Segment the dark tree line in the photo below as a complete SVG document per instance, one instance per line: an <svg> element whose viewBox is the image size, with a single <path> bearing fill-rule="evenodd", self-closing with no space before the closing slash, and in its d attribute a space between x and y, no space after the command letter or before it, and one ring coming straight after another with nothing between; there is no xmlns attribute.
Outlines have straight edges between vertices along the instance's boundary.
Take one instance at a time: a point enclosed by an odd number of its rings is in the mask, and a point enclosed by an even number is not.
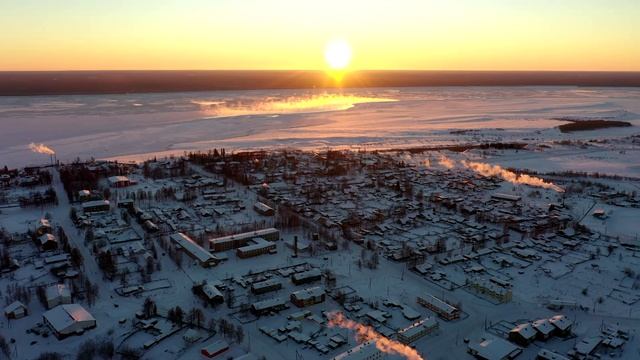
<svg viewBox="0 0 640 360"><path fill-rule="evenodd" d="M42 206L50 204L54 204L57 205L58 203L56 191L51 187L46 190L42 192L37 191L35 192L30 192L28 196L21 196L18 200L21 207L38 206Z"/></svg>

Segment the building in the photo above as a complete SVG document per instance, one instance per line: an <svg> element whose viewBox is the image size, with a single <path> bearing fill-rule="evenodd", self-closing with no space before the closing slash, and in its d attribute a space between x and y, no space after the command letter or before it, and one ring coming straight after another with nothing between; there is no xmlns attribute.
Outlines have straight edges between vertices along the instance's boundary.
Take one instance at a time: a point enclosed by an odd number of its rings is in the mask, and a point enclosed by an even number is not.
<svg viewBox="0 0 640 360"><path fill-rule="evenodd" d="M268 228L249 232L225 236L208 240L210 243L210 249L214 252L226 251L239 248L247 245L250 240L257 238L261 238L268 241L275 241L279 240L279 230L274 228Z"/></svg>
<svg viewBox="0 0 640 360"><path fill-rule="evenodd" d="M569 358L554 352L545 349L541 349L538 353L535 359L538 360L569 360Z"/></svg>
<svg viewBox="0 0 640 360"><path fill-rule="evenodd" d="M313 268L313 269L306 271L298 273L294 273L291 277L293 283L297 285L314 282L321 279L321 271L317 268Z"/></svg>
<svg viewBox="0 0 640 360"><path fill-rule="evenodd" d="M200 266L204 267L208 267L215 266L219 262L217 257L216 257L196 243L189 237L182 233L178 232L171 235L170 239L184 251L192 258L197 261Z"/></svg>
<svg viewBox="0 0 640 360"><path fill-rule="evenodd" d="M261 202L256 202L254 205L254 210L260 214L266 216L272 216L275 214L275 210L269 206Z"/></svg>
<svg viewBox="0 0 640 360"><path fill-rule="evenodd" d="M82 208L84 213L106 212L110 210L110 202L107 200L93 200L95 201L90 201L82 203Z"/></svg>
<svg viewBox="0 0 640 360"><path fill-rule="evenodd" d="M522 323L524 324L519 324L509 331L508 339L513 342L521 346L527 346L533 342L536 338L537 332L530 323Z"/></svg>
<svg viewBox="0 0 640 360"><path fill-rule="evenodd" d="M129 178L125 176L112 176L108 178L108 180L110 187L118 187L116 188L122 187L126 187L131 185L131 182Z"/></svg>
<svg viewBox="0 0 640 360"><path fill-rule="evenodd" d="M61 253L56 255L48 256L43 259L46 265L50 265L65 262L69 260L70 258L69 254L65 253Z"/></svg>
<svg viewBox="0 0 640 360"><path fill-rule="evenodd" d="M45 233L39 237L39 244L42 249L43 250L47 251L48 250L53 250L57 248L58 246L58 242L56 238L53 234L47 233Z"/></svg>
<svg viewBox="0 0 640 360"><path fill-rule="evenodd" d="M378 323L386 323L387 319L387 318L391 316L388 312L380 310L374 310L366 312L365 316L371 320L372 320Z"/></svg>
<svg viewBox="0 0 640 360"><path fill-rule="evenodd" d="M86 189L84 189L78 191L78 200L82 202L85 201L91 200L92 196L91 191Z"/></svg>
<svg viewBox="0 0 640 360"><path fill-rule="evenodd" d="M575 344L574 349L572 350L574 354L578 355L573 357L580 359L585 359L588 355L592 355L596 350L596 349L602 342L603 338L599 336L590 337L584 338L582 340Z"/></svg>
<svg viewBox="0 0 640 360"><path fill-rule="evenodd" d="M397 332L397 337L399 341L405 344L409 344L435 331L439 328L439 323L434 319L436 318L428 317L417 322Z"/></svg>
<svg viewBox="0 0 640 360"><path fill-rule="evenodd" d="M250 310L255 315L264 315L273 312L278 312L287 308L288 307L285 300L281 298L272 298L274 299L269 299L257 302L252 304Z"/></svg>
<svg viewBox="0 0 640 360"><path fill-rule="evenodd" d="M491 198L495 200L499 200L513 202L518 202L521 200L521 196L507 194L501 193L495 193L491 195Z"/></svg>
<svg viewBox="0 0 640 360"><path fill-rule="evenodd" d="M158 232L159 231L159 227L153 222L150 220L146 220L142 225L145 230L150 233Z"/></svg>
<svg viewBox="0 0 640 360"><path fill-rule="evenodd" d="M566 315L555 315L548 320L555 328L557 336L565 337L570 335L573 323Z"/></svg>
<svg viewBox="0 0 640 360"><path fill-rule="evenodd" d="M236 255L241 258L248 258L270 253L276 251L276 244L273 242L265 240L261 238L256 238L250 241L253 243L241 247L236 250Z"/></svg>
<svg viewBox="0 0 640 360"><path fill-rule="evenodd" d="M97 324L95 318L80 305L78 304L63 304L45 312L43 315L43 320L52 330L59 340L71 335L78 335L84 333L85 330L95 328Z"/></svg>
<svg viewBox="0 0 640 360"><path fill-rule="evenodd" d="M607 217L607 215L604 209L596 209L592 212L592 216L593 216L600 219L606 219Z"/></svg>
<svg viewBox="0 0 640 360"><path fill-rule="evenodd" d="M476 358L486 360L507 360L514 359L522 353L522 349L515 345L503 339L493 337L488 339L483 339L479 342L473 342L468 345L468 352Z"/></svg>
<svg viewBox="0 0 640 360"><path fill-rule="evenodd" d="M68 287L64 284L56 284L50 286L46 288L45 292L46 304L48 309L51 309L61 304L70 304L72 299L71 298L71 293Z"/></svg>
<svg viewBox="0 0 640 360"><path fill-rule="evenodd" d="M502 303L506 303L512 300L512 290L510 286L502 286L493 281L479 277L474 277L470 279L469 286L478 293L486 295Z"/></svg>
<svg viewBox="0 0 640 360"><path fill-rule="evenodd" d="M14 301L14 302L5 307L4 312L5 316L9 319L19 319L27 315L28 315L28 308L22 302L18 301Z"/></svg>
<svg viewBox="0 0 640 360"><path fill-rule="evenodd" d="M223 340L218 340L205 347L201 349L201 354L206 357L209 358L213 358L223 353L229 349L229 346L227 342Z"/></svg>
<svg viewBox="0 0 640 360"><path fill-rule="evenodd" d="M45 218L40 218L42 219L39 219L36 225L36 234L37 236L41 236L44 234L51 233L52 231L52 227L50 224L49 220Z"/></svg>
<svg viewBox="0 0 640 360"><path fill-rule="evenodd" d="M379 360L387 358L386 354L378 349L374 341L366 341L353 348L346 351L332 358L332 360Z"/></svg>
<svg viewBox="0 0 640 360"><path fill-rule="evenodd" d="M325 291L323 287L317 286L316 287L308 288L294 292L290 295L290 299L292 303L301 308L324 302L325 300Z"/></svg>
<svg viewBox="0 0 640 360"><path fill-rule="evenodd" d="M452 305L432 295L427 294L424 296L419 296L416 301L421 305L429 309L434 312L439 316L444 319L449 321L460 318L460 310Z"/></svg>
<svg viewBox="0 0 640 360"><path fill-rule="evenodd" d="M545 341L554 335L555 327L550 323L548 319L539 319L532 323L533 328L537 331L537 339Z"/></svg>
<svg viewBox="0 0 640 360"><path fill-rule="evenodd" d="M131 211L133 211L135 206L134 201L133 199L120 199L122 200L118 200L117 207L120 208L127 209Z"/></svg>
<svg viewBox="0 0 640 360"><path fill-rule="evenodd" d="M282 282L277 279L269 279L264 281L253 283L251 286L251 292L255 294L261 294L269 292L278 290L282 288Z"/></svg>
<svg viewBox="0 0 640 360"><path fill-rule="evenodd" d="M223 295L217 287L211 284L207 283L205 283L202 287L202 293L206 298L209 303L214 304L220 304L224 302L224 297Z"/></svg>
<svg viewBox="0 0 640 360"><path fill-rule="evenodd" d="M259 360L259 357L251 353L249 353L233 358L233 360Z"/></svg>

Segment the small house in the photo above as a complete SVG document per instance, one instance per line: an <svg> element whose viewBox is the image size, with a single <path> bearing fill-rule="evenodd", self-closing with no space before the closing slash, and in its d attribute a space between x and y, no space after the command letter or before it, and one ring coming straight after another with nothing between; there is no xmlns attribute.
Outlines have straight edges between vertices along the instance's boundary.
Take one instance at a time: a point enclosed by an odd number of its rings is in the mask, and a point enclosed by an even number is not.
<svg viewBox="0 0 640 360"><path fill-rule="evenodd" d="M553 336L556 328L552 325L548 319L541 319L533 322L532 325L538 334L537 337L540 340L546 341L548 339Z"/></svg>
<svg viewBox="0 0 640 360"><path fill-rule="evenodd" d="M18 301L15 301L9 305L4 309L4 313L7 318L12 319L19 319L27 315L28 315L28 308L22 302Z"/></svg>
<svg viewBox="0 0 640 360"><path fill-rule="evenodd" d="M71 304L71 293L68 287L64 284L56 284L50 286L46 288L45 292L46 304L48 309L51 309L61 304Z"/></svg>
<svg viewBox="0 0 640 360"><path fill-rule="evenodd" d="M52 227L50 224L49 220L45 218L40 218L42 219L39 219L36 225L36 235L40 236L44 234L51 233L52 231Z"/></svg>
<svg viewBox="0 0 640 360"><path fill-rule="evenodd" d="M537 332L530 323L523 323L519 324L509 331L508 339L521 346L527 346L533 342L536 338Z"/></svg>
<svg viewBox="0 0 640 360"><path fill-rule="evenodd" d="M108 178L109 185L112 187L118 187L116 188L122 187L126 187L131 185L131 182L128 177L124 176L112 176Z"/></svg>
<svg viewBox="0 0 640 360"><path fill-rule="evenodd" d="M42 249L46 251L49 250L53 250L57 248L58 246L58 242L55 236L54 235L49 233L45 233L39 237L39 244Z"/></svg>

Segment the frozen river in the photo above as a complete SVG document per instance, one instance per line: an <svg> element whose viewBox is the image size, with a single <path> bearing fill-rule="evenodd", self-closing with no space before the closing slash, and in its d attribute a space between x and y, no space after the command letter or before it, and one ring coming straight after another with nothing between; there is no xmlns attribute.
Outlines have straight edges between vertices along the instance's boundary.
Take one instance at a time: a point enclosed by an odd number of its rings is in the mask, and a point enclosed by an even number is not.
<svg viewBox="0 0 640 360"><path fill-rule="evenodd" d="M76 95L20 97L0 97L0 165L16 166L49 162L49 156L29 151L29 143L42 143L54 149L59 160L95 158L144 159L156 154L179 154L191 150L205 150L214 147L232 149L284 147L311 148L338 147L363 148L399 147L475 141L542 141L553 139L607 137L621 137L639 133L636 127L563 134L555 127L563 122L555 119L561 117L605 118L628 121L640 126L640 88L521 87L430 87L424 88L345 89L341 91L309 90L291 90L104 95Z"/></svg>

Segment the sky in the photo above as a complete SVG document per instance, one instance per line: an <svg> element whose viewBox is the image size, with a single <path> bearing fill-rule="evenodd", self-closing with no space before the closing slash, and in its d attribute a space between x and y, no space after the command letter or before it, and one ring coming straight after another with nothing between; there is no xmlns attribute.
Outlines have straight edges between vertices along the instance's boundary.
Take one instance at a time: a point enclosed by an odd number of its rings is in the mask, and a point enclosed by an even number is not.
<svg viewBox="0 0 640 360"><path fill-rule="evenodd" d="M351 45L353 57L348 69L447 70L589 70L640 71L640 0L289 0L0 0L0 70L255 69L326 69L323 49L330 39L344 39Z"/></svg>

